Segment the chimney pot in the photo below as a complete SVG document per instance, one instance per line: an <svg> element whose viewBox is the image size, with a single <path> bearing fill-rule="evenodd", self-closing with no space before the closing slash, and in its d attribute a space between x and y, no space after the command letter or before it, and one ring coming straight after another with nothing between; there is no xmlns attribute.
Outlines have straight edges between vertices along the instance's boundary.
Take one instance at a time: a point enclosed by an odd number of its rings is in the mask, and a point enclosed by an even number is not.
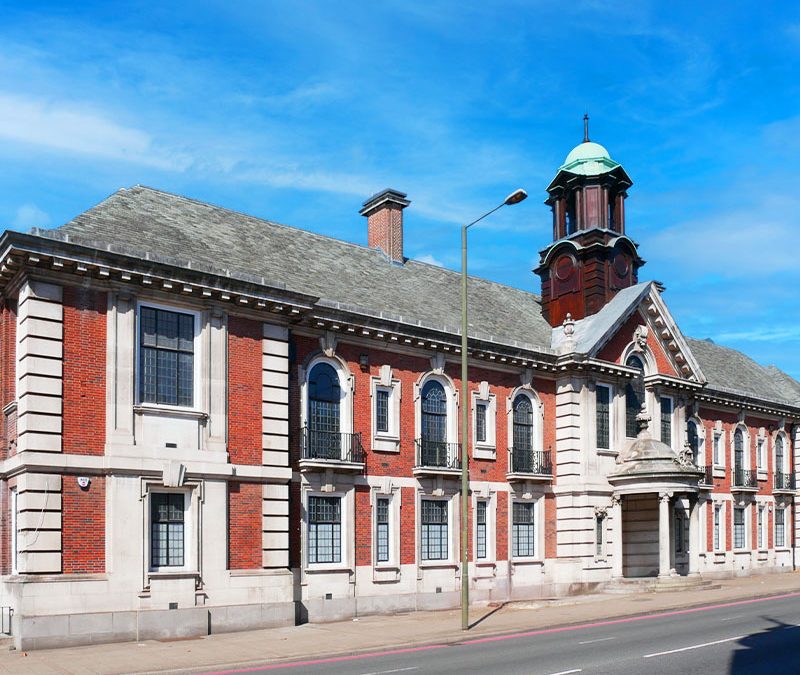
<svg viewBox="0 0 800 675"><path fill-rule="evenodd" d="M359 213L368 218L368 247L379 249L392 260L398 262L404 262L403 247L403 209L410 204L405 193L392 189L387 188L377 193L365 201Z"/></svg>

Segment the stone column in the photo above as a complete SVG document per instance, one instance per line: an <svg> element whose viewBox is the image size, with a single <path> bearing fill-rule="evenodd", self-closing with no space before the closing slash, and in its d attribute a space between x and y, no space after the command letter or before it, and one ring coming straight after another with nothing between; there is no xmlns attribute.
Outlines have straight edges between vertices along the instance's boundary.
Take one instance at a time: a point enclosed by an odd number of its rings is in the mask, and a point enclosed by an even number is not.
<svg viewBox="0 0 800 675"><path fill-rule="evenodd" d="M699 517L700 505L699 495L690 496L689 540L689 575L699 575L700 540L700 521Z"/></svg>
<svg viewBox="0 0 800 675"><path fill-rule="evenodd" d="M614 494L611 501L611 510L610 510L612 530L612 579L618 579L623 577L623 553L622 530L622 516L621 499L620 495Z"/></svg>
<svg viewBox="0 0 800 675"><path fill-rule="evenodd" d="M670 573L670 507L671 493L659 493L659 577L669 577Z"/></svg>

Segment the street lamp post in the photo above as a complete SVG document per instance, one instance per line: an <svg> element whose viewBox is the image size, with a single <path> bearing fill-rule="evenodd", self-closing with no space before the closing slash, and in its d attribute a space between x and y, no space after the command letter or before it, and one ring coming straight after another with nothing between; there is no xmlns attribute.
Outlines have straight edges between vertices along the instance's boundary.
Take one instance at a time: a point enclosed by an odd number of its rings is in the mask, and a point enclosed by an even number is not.
<svg viewBox="0 0 800 675"><path fill-rule="evenodd" d="M469 630L469 583L468 560L469 467L468 450L469 407L468 400L468 341L467 337L468 325L467 262L467 232L469 228L504 206L517 204L527 198L527 193L521 189L517 189L500 204L470 223L462 227L461 303L461 423L461 590L462 630Z"/></svg>

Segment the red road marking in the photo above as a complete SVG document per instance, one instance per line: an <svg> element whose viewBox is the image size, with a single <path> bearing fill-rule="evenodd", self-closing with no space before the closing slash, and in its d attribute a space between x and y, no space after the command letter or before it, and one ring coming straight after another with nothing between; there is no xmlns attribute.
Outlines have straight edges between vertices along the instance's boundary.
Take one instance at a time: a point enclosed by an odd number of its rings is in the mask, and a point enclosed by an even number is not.
<svg viewBox="0 0 800 675"><path fill-rule="evenodd" d="M800 591L774 596L748 599L698 607L589 623L481 638L459 642L458 645L470 645L549 634L655 619L718 609L800 596ZM232 675L285 668L294 668L364 659L445 648L452 645L444 644L437 644L424 646L366 653L344 656L266 665L235 669L206 672L202 675Z"/></svg>

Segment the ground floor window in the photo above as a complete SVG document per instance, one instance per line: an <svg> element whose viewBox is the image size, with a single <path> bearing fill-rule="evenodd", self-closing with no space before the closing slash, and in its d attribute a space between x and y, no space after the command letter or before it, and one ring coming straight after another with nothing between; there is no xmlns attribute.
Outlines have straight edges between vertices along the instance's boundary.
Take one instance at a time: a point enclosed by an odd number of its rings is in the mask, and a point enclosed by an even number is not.
<svg viewBox="0 0 800 675"><path fill-rule="evenodd" d="M513 505L512 522L512 555L515 557L533 557L535 553L535 503L529 502L515 502Z"/></svg>
<svg viewBox="0 0 800 675"><path fill-rule="evenodd" d="M323 563L341 563L341 497L308 496L308 559L310 564Z"/></svg>
<svg viewBox="0 0 800 675"><path fill-rule="evenodd" d="M735 549L744 549L746 544L745 529L745 511L744 507L734 507L734 517L733 530L734 540L733 544Z"/></svg>
<svg viewBox="0 0 800 675"><path fill-rule="evenodd" d="M757 545L760 550L766 548L764 520L765 511L764 506L758 506L757 515Z"/></svg>
<svg viewBox="0 0 800 675"><path fill-rule="evenodd" d="M421 559L425 561L442 560L448 560L448 502L441 500L421 500Z"/></svg>
<svg viewBox="0 0 800 675"><path fill-rule="evenodd" d="M714 506L713 517L714 515L713 526L713 549L716 551L720 550L721 546L721 514L722 506L718 504Z"/></svg>
<svg viewBox="0 0 800 675"><path fill-rule="evenodd" d="M388 562L390 557L389 516L390 501L388 497L378 497L376 503L376 530L377 562Z"/></svg>
<svg viewBox="0 0 800 675"><path fill-rule="evenodd" d="M604 535L605 515L601 513L596 516L595 532L596 536L596 555L601 557L604 553Z"/></svg>
<svg viewBox="0 0 800 675"><path fill-rule="evenodd" d="M487 524L486 520L487 514L487 501L478 501L476 505L476 559L485 559L487 556Z"/></svg>
<svg viewBox="0 0 800 675"><path fill-rule="evenodd" d="M154 492L150 494L151 529L151 568L174 567L183 567L185 560L185 493L164 493Z"/></svg>
<svg viewBox="0 0 800 675"><path fill-rule="evenodd" d="M775 547L785 547L785 508L779 506L775 511Z"/></svg>

